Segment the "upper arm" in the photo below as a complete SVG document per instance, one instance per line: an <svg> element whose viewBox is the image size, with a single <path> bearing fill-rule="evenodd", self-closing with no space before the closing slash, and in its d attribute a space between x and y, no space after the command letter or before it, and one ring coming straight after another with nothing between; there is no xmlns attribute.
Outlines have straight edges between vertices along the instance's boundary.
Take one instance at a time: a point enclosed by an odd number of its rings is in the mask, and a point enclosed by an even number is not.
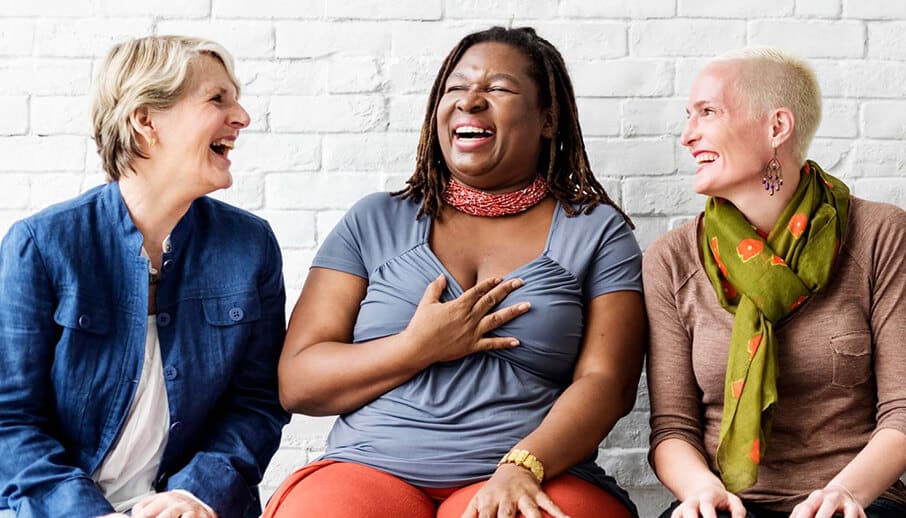
<svg viewBox="0 0 906 518"><path fill-rule="evenodd" d="M652 449L667 438L680 438L693 446L704 455L704 448L701 438L702 424L700 418L701 399L694 373L691 350L692 342L677 307L675 290L669 258L672 254L696 253L694 250L682 251L653 245L646 253L643 265L644 293L649 329L647 368L647 378L651 409L651 434L650 441Z"/></svg>
<svg viewBox="0 0 906 518"><path fill-rule="evenodd" d="M581 350L575 370L574 379L593 373L602 373L613 379L617 379L623 387L625 400L630 407L633 402L643 363L646 328L645 311L641 294L634 291L617 291L595 297L588 304L586 310L586 326Z"/></svg>
<svg viewBox="0 0 906 518"><path fill-rule="evenodd" d="M352 341L354 327L360 304L364 298L367 287L367 281L361 277L340 271L314 267L309 272L301 294L293 310L290 320L282 360L297 356L309 346L321 342L339 342L348 343Z"/></svg>
<svg viewBox="0 0 906 518"><path fill-rule="evenodd" d="M872 270L871 324L875 350L874 365L878 396L877 415L878 427L892 428L906 434L906 386L902 382L902 367L906 362L906 342L903 337L906 333L906 277L903 273L906 268L906 213L898 210L880 226L882 234L876 247Z"/></svg>

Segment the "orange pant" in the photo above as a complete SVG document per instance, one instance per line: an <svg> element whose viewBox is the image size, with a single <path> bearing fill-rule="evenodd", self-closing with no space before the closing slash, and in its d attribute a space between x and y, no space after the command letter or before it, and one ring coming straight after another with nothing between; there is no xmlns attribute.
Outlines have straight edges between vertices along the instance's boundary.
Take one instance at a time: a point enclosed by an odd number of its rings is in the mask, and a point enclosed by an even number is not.
<svg viewBox="0 0 906 518"><path fill-rule="evenodd" d="M478 482L464 487L444 489L420 488L407 483L392 475L360 464L325 460L301 468L288 477L269 501L262 518L287 518L306 517L329 518L373 518L396 517L423 518L460 518L475 493L483 486L484 482ZM573 475L565 474L544 483L543 489L563 511L573 518L631 518L628 510L610 493ZM551 518L547 513L543 513L544 518Z"/></svg>

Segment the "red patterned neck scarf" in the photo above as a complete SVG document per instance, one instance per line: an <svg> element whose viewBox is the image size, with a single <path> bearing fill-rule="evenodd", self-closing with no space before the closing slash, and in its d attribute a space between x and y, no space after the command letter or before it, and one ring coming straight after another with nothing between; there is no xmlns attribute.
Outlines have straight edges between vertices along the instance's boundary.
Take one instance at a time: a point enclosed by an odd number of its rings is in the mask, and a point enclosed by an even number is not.
<svg viewBox="0 0 906 518"><path fill-rule="evenodd" d="M540 176L536 176L533 182L524 188L516 191L496 194L483 191L466 186L452 179L448 182L443 194L443 199L445 203L460 211L473 216L490 217L496 217L516 214L527 210L546 198L549 192L546 181Z"/></svg>

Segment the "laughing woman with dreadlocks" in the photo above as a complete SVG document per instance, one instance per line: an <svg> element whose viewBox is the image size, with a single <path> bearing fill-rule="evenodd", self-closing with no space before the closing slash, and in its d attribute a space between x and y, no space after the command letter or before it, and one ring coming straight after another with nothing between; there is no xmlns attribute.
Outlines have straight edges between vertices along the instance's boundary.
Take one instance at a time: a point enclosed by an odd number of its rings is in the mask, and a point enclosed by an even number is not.
<svg viewBox="0 0 906 518"><path fill-rule="evenodd" d="M400 193L370 195L353 207L322 245L291 320L279 370L281 400L286 409L311 415L340 414L329 436L325 457L293 474L272 498L265 516L374 517L467 517L514 516L631 517L636 510L623 491L595 463L597 447L618 419L632 408L642 363L645 319L640 290L640 252L626 219L591 173L582 140L571 83L560 53L531 29L494 28L466 36L448 55L433 85L422 130L415 172Z"/></svg>

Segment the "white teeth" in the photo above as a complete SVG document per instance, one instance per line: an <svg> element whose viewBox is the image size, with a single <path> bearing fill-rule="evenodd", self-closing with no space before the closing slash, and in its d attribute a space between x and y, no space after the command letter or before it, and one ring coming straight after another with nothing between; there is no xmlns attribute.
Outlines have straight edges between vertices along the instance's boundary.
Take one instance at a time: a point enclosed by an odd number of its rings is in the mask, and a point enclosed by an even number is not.
<svg viewBox="0 0 906 518"><path fill-rule="evenodd" d="M461 126L455 129L455 134L459 135L463 134L467 134L476 135L474 134L483 135L493 135L492 131L482 128L471 126Z"/></svg>
<svg viewBox="0 0 906 518"><path fill-rule="evenodd" d="M695 158L696 162L699 164L705 163L709 163L715 161L719 156L718 154L710 152L705 152L698 154Z"/></svg>
<svg viewBox="0 0 906 518"><path fill-rule="evenodd" d="M233 140L227 139L218 139L211 144L213 145L222 146L227 148L229 149L233 149L235 144Z"/></svg>

